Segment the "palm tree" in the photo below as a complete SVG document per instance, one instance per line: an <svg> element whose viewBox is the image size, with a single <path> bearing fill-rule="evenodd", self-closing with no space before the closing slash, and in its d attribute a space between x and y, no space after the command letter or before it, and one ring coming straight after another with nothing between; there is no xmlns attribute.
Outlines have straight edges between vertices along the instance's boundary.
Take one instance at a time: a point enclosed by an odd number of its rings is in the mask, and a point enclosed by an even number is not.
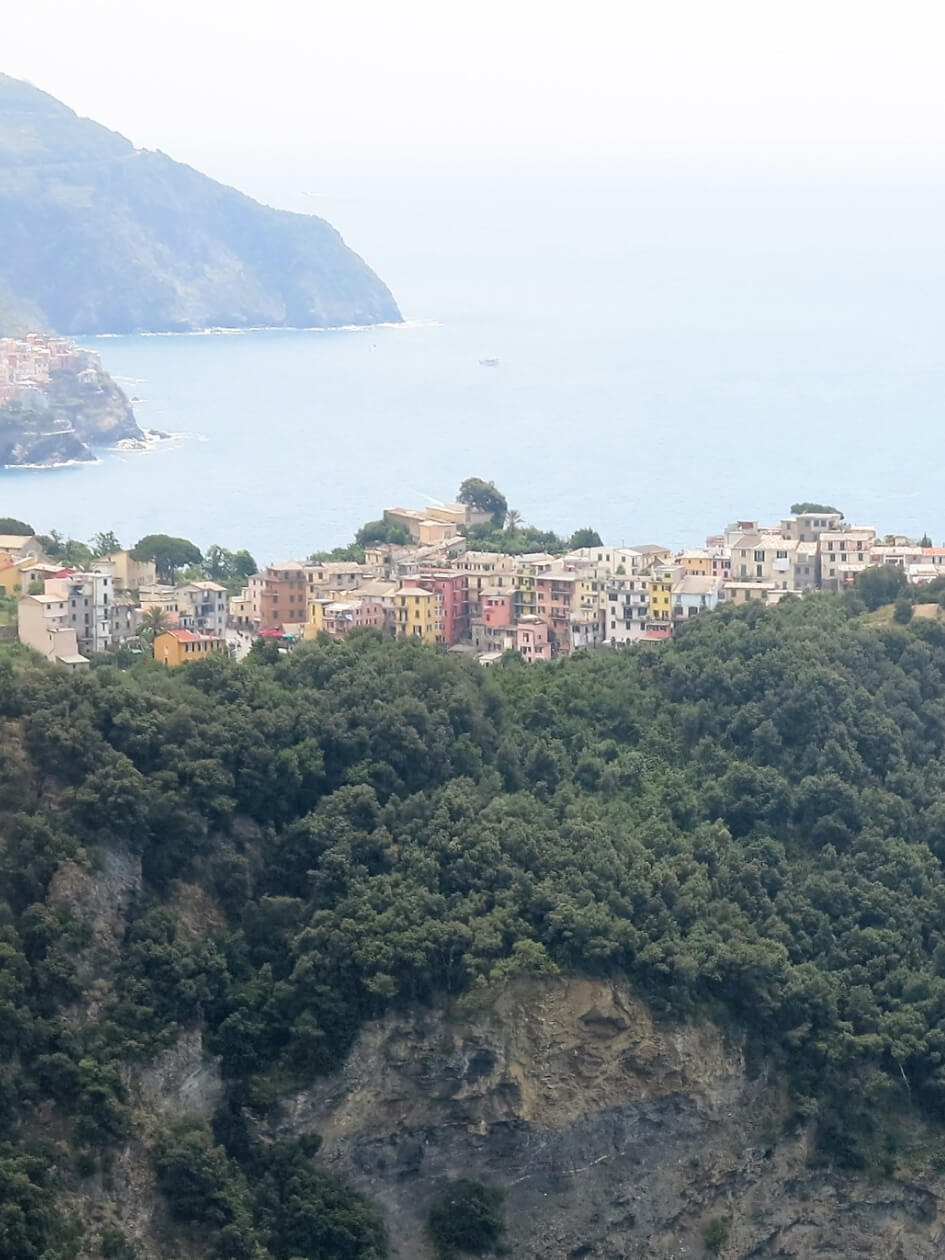
<svg viewBox="0 0 945 1260"><path fill-rule="evenodd" d="M139 636L152 642L157 637L170 629L170 622L167 612L162 608L155 605L146 609L142 615L139 630Z"/></svg>
<svg viewBox="0 0 945 1260"><path fill-rule="evenodd" d="M508 533L516 533L522 522L522 514L515 509L507 511L505 521L505 527Z"/></svg>

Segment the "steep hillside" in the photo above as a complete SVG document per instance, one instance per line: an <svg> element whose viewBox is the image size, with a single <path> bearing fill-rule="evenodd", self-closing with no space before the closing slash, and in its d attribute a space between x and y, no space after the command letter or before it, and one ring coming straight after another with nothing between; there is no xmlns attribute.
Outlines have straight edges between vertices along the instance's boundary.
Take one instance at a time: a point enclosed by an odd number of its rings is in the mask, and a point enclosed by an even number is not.
<svg viewBox="0 0 945 1260"><path fill-rule="evenodd" d="M528 667L512 662L487 671L415 644L362 637L304 647L286 659L261 646L244 666L216 659L170 674L144 662L127 674L106 663L83 678L7 658L0 671L0 1255L53 1258L407 1260L495 1249L530 1260L863 1255L925 1260L941 1253L945 1015L945 627L933 620L876 629L845 600L822 597L705 615L670 644Z"/></svg>
<svg viewBox="0 0 945 1260"><path fill-rule="evenodd" d="M28 84L0 75L0 236L5 244L0 263L0 333L16 333L30 326L77 334L271 325L309 327L398 321L401 317L389 290L325 220L267 208L158 152L136 150L127 139L88 120Z"/></svg>

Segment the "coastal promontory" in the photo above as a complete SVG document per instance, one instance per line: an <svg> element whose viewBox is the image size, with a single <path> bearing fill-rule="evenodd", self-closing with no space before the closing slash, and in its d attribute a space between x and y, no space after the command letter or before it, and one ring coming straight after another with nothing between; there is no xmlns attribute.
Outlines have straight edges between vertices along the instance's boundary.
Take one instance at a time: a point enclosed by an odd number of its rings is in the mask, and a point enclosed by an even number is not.
<svg viewBox="0 0 945 1260"><path fill-rule="evenodd" d="M131 403L124 392L102 366L100 355L63 340L32 333L21 339L0 338L0 466L52 466L95 459L94 447L122 445L141 448L148 443L148 435L138 426Z"/></svg>
<svg viewBox="0 0 945 1260"><path fill-rule="evenodd" d="M270 208L158 152L136 149L128 139L86 118L29 84L0 74L0 308L0 335L16 335L37 327L67 334L128 333L140 331L188 331L214 327L326 327L402 321L399 309L387 286L324 219Z"/></svg>

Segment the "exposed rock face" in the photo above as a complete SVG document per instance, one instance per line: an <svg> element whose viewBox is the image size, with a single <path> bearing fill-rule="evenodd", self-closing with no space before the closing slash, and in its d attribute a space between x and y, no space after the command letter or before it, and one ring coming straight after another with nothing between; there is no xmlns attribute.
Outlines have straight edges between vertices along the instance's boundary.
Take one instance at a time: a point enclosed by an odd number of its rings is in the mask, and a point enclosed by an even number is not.
<svg viewBox="0 0 945 1260"><path fill-rule="evenodd" d="M122 440L144 443L145 435L138 425L130 402L116 382L104 371L96 370L93 378L81 380L70 372L53 372L48 390L49 407L41 411L25 409L13 403L0 408L0 465L55 465L73 461L94 461L93 446L111 446Z"/></svg>
<svg viewBox="0 0 945 1260"><path fill-rule="evenodd" d="M445 1179L466 1175L506 1188L510 1253L520 1260L678 1260L705 1255L705 1230L715 1219L725 1222L719 1255L756 1260L766 1257L831 1260L857 1255L922 1260L945 1255L939 1199L945 1183L871 1182L809 1165L806 1136L783 1137L785 1099L770 1083L748 1080L740 1054L710 1025L661 1028L623 985L577 979L513 984L488 1010L394 1014L365 1028L343 1071L286 1100L268 1134L318 1132L324 1139L323 1156L383 1203L396 1257L407 1260L428 1256L423 1226L430 1203Z"/></svg>
<svg viewBox="0 0 945 1260"><path fill-rule="evenodd" d="M50 96L21 81L0 75L0 318L0 334L42 327L65 333L168 331L215 327L362 325L402 319L391 292L324 219L269 208L159 153L136 149L126 138L76 114Z"/></svg>

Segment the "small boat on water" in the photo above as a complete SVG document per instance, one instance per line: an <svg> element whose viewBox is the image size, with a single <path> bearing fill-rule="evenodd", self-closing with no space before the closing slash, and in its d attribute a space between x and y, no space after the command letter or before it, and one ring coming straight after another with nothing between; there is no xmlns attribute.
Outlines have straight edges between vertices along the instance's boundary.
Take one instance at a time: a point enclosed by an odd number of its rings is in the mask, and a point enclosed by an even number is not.
<svg viewBox="0 0 945 1260"><path fill-rule="evenodd" d="M483 358L479 360L479 365L485 367L496 367L500 364L498 358Z"/></svg>

